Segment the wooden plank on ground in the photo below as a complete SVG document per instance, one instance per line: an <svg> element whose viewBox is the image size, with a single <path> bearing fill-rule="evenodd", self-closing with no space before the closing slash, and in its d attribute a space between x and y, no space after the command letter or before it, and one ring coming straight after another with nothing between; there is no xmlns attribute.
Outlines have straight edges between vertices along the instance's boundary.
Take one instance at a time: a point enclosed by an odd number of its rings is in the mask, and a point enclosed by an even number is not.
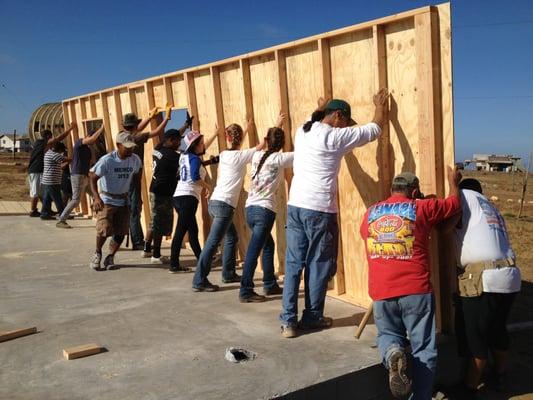
<svg viewBox="0 0 533 400"><path fill-rule="evenodd" d="M70 360L88 356L98 354L106 351L107 350L103 347L93 343L89 344L86 344L66 349L63 350L63 355L65 359Z"/></svg>
<svg viewBox="0 0 533 400"><path fill-rule="evenodd" d="M25 328L8 331L0 332L0 342L2 342L29 335L37 333L37 328L35 327L31 327L29 328Z"/></svg>

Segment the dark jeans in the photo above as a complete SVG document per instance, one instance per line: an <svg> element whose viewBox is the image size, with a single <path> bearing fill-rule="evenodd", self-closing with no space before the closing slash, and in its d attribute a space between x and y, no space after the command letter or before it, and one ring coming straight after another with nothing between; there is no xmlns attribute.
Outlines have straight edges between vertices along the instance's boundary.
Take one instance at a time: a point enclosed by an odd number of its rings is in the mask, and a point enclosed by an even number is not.
<svg viewBox="0 0 533 400"><path fill-rule="evenodd" d="M178 215L178 219L171 246L171 259L170 263L171 267L178 267L181 248L184 236L188 231L189 237L189 242L194 253L197 259L199 259L201 252L201 247L198 238L198 227L196 219L196 214L199 202L197 198L193 196L179 196L173 198L173 205Z"/></svg>
<svg viewBox="0 0 533 400"><path fill-rule="evenodd" d="M62 198L61 189L61 185L47 185L43 184L42 187L43 195L42 204L41 217L46 217L50 216L51 212L51 207L53 201L57 209L58 213L62 212L64 207Z"/></svg>
<svg viewBox="0 0 533 400"><path fill-rule="evenodd" d="M140 219L141 215L142 208L141 187L141 175L136 179L134 178L131 183L129 191L130 213L130 235L132 244L135 245L142 246L144 243L144 235ZM113 236L113 241L118 242L121 238Z"/></svg>
<svg viewBox="0 0 533 400"><path fill-rule="evenodd" d="M263 281L264 289L268 289L277 285L276 279L274 273L274 257L275 245L271 233L272 228L275 220L276 214L272 211L266 208L257 206L250 206L246 208L246 217L247 223L252 232L246 253L240 291L240 297L244 297L249 296L253 293L254 285L253 279L259 255L262 250Z"/></svg>
<svg viewBox="0 0 533 400"><path fill-rule="evenodd" d="M219 244L224 238L223 262L222 279L230 279L235 275L236 255L237 242L238 242L237 232L232 221L235 209L225 202L214 200L210 200L208 209L211 216L213 218L211 228L207 239L198 261L193 281L193 287L199 287L206 283L207 277L211 269L212 259L215 254Z"/></svg>
<svg viewBox="0 0 533 400"><path fill-rule="evenodd" d="M292 206L288 206L286 237L287 244L285 273L283 293L283 307L280 319L283 325L296 326L298 314L298 295L301 275L304 270L305 294L305 307L301 320L307 325L317 324L323 316L328 281L336 272L338 248L338 229L337 214L317 211Z"/></svg>

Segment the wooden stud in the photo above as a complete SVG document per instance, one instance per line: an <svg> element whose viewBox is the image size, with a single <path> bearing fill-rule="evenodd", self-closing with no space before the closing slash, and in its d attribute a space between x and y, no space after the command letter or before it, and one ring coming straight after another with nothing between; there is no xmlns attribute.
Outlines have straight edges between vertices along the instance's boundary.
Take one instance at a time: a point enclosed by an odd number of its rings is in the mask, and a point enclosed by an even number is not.
<svg viewBox="0 0 533 400"><path fill-rule="evenodd" d="M70 360L84 357L101 353L107 350L103 347L93 343L81 345L63 350L63 355L66 360Z"/></svg>
<svg viewBox="0 0 533 400"><path fill-rule="evenodd" d="M222 99L220 80L220 75L218 67L211 67L210 72L212 82L214 99L215 103L215 109L217 124L219 128L225 127L225 123L223 106ZM226 141L224 136L219 134L217 137L218 147L220 152L226 149Z"/></svg>
<svg viewBox="0 0 533 400"><path fill-rule="evenodd" d="M176 105L173 98L172 88L171 84L170 77L165 77L163 80L164 87L165 89L164 94L165 92L165 102L166 104L170 104L173 106L173 110Z"/></svg>
<svg viewBox="0 0 533 400"><path fill-rule="evenodd" d="M129 87L128 88L128 94L130 103L130 107L133 113L138 117L137 104L136 98L135 95L135 88Z"/></svg>
<svg viewBox="0 0 533 400"><path fill-rule="evenodd" d="M77 141L81 136L85 136L84 132L85 130L85 125L83 121L83 114L82 117L82 121L78 120L76 112L75 102L71 101L69 104L70 112L70 116L71 122L75 122L77 125L73 132L73 141ZM88 202L88 195L86 195L81 197L80 201L79 210L82 215L88 215L89 211ZM83 107L81 107L81 100L79 100L80 106L80 110L83 110ZM82 134L80 136L80 128Z"/></svg>
<svg viewBox="0 0 533 400"><path fill-rule="evenodd" d="M248 59L240 59L240 67L242 83L245 111L246 119L250 118L254 119L254 114L252 94L251 81L250 67ZM257 145L257 132L249 132L249 141L251 147Z"/></svg>
<svg viewBox="0 0 533 400"><path fill-rule="evenodd" d="M96 118L98 117L97 113L96 104L96 96L90 96L89 99L91 115L91 118Z"/></svg>
<svg viewBox="0 0 533 400"><path fill-rule="evenodd" d="M113 141L111 130L111 126L109 114L109 110L107 98L107 93L100 93L100 99L102 104L103 116L104 131L106 142L107 148L114 148Z"/></svg>
<svg viewBox="0 0 533 400"><path fill-rule="evenodd" d="M113 94L115 107L115 116L117 125L119 129L120 132L123 128L122 124L123 122L123 115L120 96L120 91L118 90L113 90ZM115 149L115 144L113 140L112 142L112 146L111 150Z"/></svg>
<svg viewBox="0 0 533 400"><path fill-rule="evenodd" d="M8 331L0 332L0 342L4 342L10 340L21 337L37 333L37 328L35 327L31 327L29 328L25 328Z"/></svg>
<svg viewBox="0 0 533 400"><path fill-rule="evenodd" d="M198 123L198 110L197 106L196 93L194 83L194 77L192 73L186 73L184 76L185 80L187 93L188 109L191 115L195 117L193 121L193 125L192 130L199 130Z"/></svg>
<svg viewBox="0 0 533 400"><path fill-rule="evenodd" d="M320 54L320 65L322 73L323 91L323 95L326 100L332 98L332 85L331 68L330 51L329 40L324 38L318 40L318 46Z"/></svg>
<svg viewBox="0 0 533 400"><path fill-rule="evenodd" d="M284 151L291 151L293 148L291 132L291 125L289 109L289 103L287 81L286 61L284 52L278 49L275 53L275 57L277 68L277 77L278 89L280 97L281 112L285 114L286 118L283 124L283 129L285 133L285 142ZM284 173L285 175L287 199L293 174L292 170L285 169Z"/></svg>

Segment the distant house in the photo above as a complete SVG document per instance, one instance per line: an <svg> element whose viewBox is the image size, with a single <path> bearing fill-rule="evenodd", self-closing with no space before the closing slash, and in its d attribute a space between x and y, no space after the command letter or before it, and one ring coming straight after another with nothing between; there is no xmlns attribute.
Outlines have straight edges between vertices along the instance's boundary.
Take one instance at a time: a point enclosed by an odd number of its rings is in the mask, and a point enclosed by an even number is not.
<svg viewBox="0 0 533 400"><path fill-rule="evenodd" d="M16 136L16 142L14 142L13 135L9 134L0 134L0 150L3 151L14 152L12 151L19 152L30 152L32 148L31 140L27 137L22 137Z"/></svg>
<svg viewBox="0 0 533 400"><path fill-rule="evenodd" d="M472 160L465 160L464 165L472 165L476 170L483 171L497 171L510 172L519 170L518 161L522 158L511 155L504 155L474 154Z"/></svg>

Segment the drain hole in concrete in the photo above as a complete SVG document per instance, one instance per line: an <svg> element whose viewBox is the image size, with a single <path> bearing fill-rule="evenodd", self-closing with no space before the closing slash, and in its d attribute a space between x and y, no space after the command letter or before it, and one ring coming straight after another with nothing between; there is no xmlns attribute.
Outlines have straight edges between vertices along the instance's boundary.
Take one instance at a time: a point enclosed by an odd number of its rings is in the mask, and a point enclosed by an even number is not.
<svg viewBox="0 0 533 400"><path fill-rule="evenodd" d="M256 356L256 353L250 351L242 348L230 347L226 349L225 357L229 362L237 363L244 362L253 360Z"/></svg>

